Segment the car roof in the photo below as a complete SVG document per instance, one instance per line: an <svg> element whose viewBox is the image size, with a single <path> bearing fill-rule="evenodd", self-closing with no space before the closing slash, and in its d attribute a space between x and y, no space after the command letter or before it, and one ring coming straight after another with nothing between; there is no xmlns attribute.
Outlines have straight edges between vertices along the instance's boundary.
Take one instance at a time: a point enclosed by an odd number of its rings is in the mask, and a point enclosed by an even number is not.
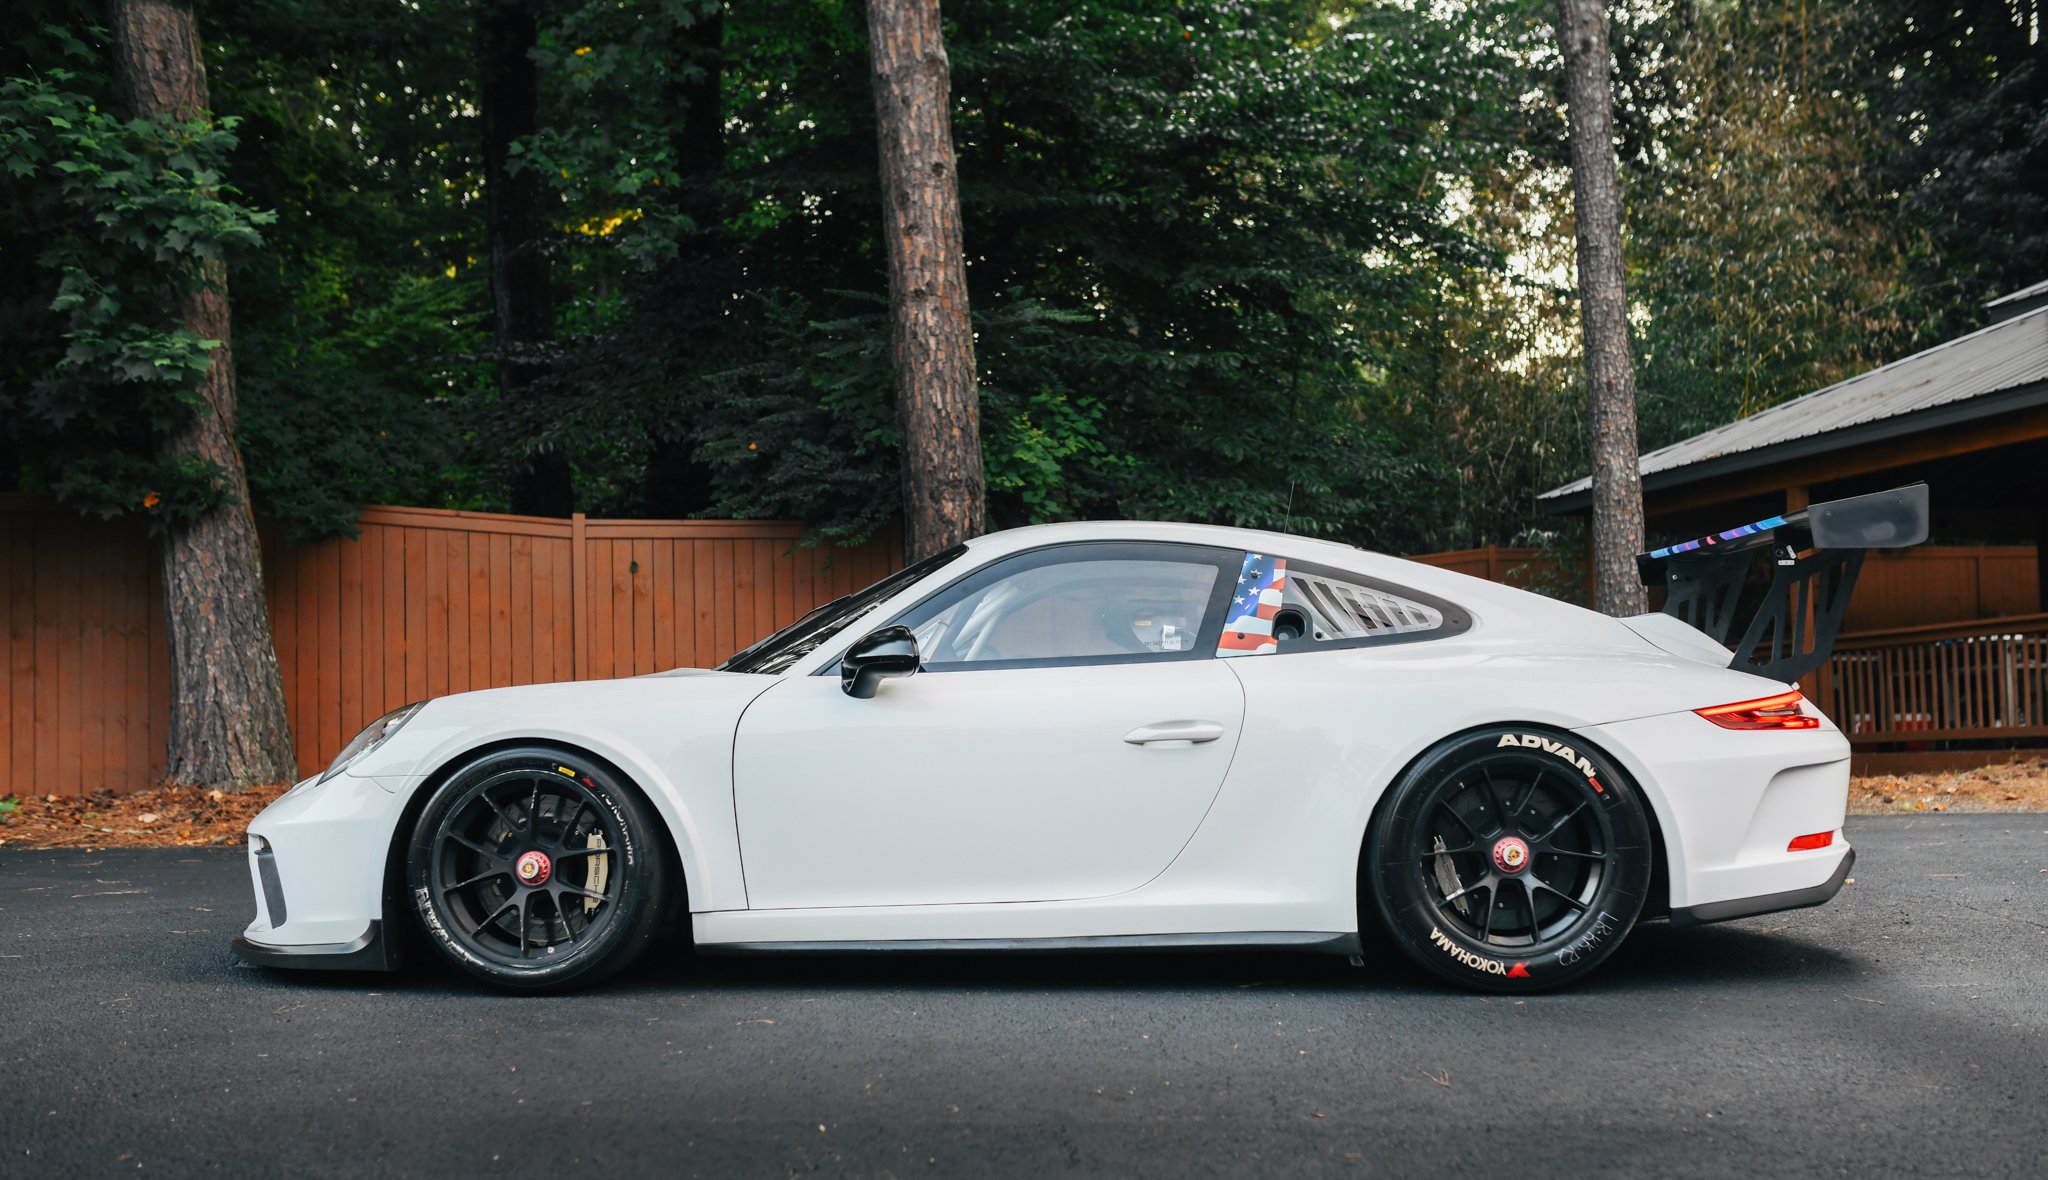
<svg viewBox="0 0 2048 1180"><path fill-rule="evenodd" d="M1395 561L1351 545L1278 532L1225 526L1163 521L1119 520L1068 522L1027 526L986 534L967 543L978 560L1055 544L1085 541L1166 541L1257 551L1269 548L1343 563L1367 556Z"/></svg>
<svg viewBox="0 0 2048 1180"><path fill-rule="evenodd" d="M1016 528L983 535L968 541L968 559L976 566L1010 554L1052 545L1093 541L1147 541L1194 544L1275 554L1310 561L1426 591L1472 607L1511 608L1516 615L1560 623L1577 622L1589 613L1578 607L1454 571L1337 542L1272 531L1180 522L1119 520L1054 523Z"/></svg>

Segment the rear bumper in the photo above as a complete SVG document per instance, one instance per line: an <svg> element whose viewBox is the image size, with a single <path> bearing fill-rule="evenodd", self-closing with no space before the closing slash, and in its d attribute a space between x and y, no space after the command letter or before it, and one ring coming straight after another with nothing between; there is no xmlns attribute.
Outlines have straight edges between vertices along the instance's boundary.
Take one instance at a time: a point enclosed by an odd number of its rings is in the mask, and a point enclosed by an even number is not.
<svg viewBox="0 0 2048 1180"><path fill-rule="evenodd" d="M1843 830L1849 784L1849 746L1833 727L1783 732L1730 732L1690 713L1653 716L1579 731L1622 762L1652 804L1664 846L1671 913L1713 914L1713 920L1822 901L1768 904L1758 899L1805 896L1828 887L1848 847ZM1793 841L1825 832L1832 837L1821 849L1794 849Z"/></svg>
<svg viewBox="0 0 2048 1180"><path fill-rule="evenodd" d="M1690 926L1820 905L1832 899L1844 885L1855 861L1855 851L1850 848L1828 880L1815 886L1758 896L1725 900L1687 907L1674 907L1669 915L1672 926Z"/></svg>
<svg viewBox="0 0 2048 1180"><path fill-rule="evenodd" d="M382 921L372 920L361 936L350 941L337 943L284 945L259 942L244 935L233 940L233 950L245 961L260 967L360 971L393 971L400 965L396 948L384 937Z"/></svg>

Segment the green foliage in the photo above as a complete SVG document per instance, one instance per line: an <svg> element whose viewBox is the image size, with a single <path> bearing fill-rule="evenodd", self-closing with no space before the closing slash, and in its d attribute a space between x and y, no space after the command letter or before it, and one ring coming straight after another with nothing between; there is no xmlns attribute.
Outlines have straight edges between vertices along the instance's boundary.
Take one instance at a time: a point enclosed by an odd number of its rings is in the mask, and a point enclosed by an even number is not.
<svg viewBox="0 0 2048 1180"><path fill-rule="evenodd" d="M1407 548L1435 510L1422 470L1384 420L1386 351L1397 348L1443 272L1488 264L1443 214L1442 178L1464 166L1472 152L1452 134L1500 61L1459 51L1466 25L1419 23L1401 9L1371 6L1334 23L1309 9L1190 3L1168 20L1151 5L1098 3L1070 12L1006 0L949 5L958 146L992 510L998 524L1097 516L1162 516L1294 529ZM609 455L628 462L648 444L632 420L677 422L711 479L710 514L790 516L815 522L827 536L857 537L895 513L897 477L871 118L857 6L784 2L734 10L727 35L728 210L715 258L686 254L638 286L628 320L575 350L557 400L535 414L564 439L609 439ZM641 410L628 418L580 393L599 385L630 394Z"/></svg>
<svg viewBox="0 0 2048 1180"><path fill-rule="evenodd" d="M1702 7L1684 24L1660 30L1667 52L1668 112L1632 163L1629 229L1638 249L1630 296L1643 312L1638 334L1645 448L1663 445L1823 386L1911 351L1925 312L1905 274L1915 243L1900 233L1888 206L1891 196L1877 166L1878 123L1845 74L1866 17L1846 8L1807 9L1789 4Z"/></svg>
<svg viewBox="0 0 2048 1180"><path fill-rule="evenodd" d="M541 129L515 155L548 182L554 340L536 349L546 372L512 405L497 394L473 2L405 6L382 0L251 0L204 14L215 124L125 124L106 115L105 53L84 0L19 0L0 20L0 253L15 280L0 288L0 473L92 512L195 513L217 496L217 471L161 453L218 349L182 330L177 297L226 262L234 308L240 439L258 508L298 537L346 533L361 501L503 508L508 473L538 451L568 454L584 511L801 518L825 541L862 538L896 515L900 484L864 13L857 0L565 0L540 9ZM996 525L1103 516L1169 517L1285 528L1399 550L1463 547L1530 536L1533 495L1586 469L1573 249L1552 1L948 0L945 6L991 510ZM2048 275L2048 68L2017 0L1812 5L1785 0L1646 0L1612 8L1644 442L1651 447L1805 391L1978 322L1975 301Z"/></svg>
<svg viewBox="0 0 2048 1180"><path fill-rule="evenodd" d="M192 456L163 453L163 443L194 414L212 412L197 388L221 343L192 334L177 314L181 298L217 280L228 253L260 245L259 228L275 218L236 203L221 167L234 142L232 121L121 120L105 112L73 71L52 68L46 75L0 80L1 215L37 247L34 271L26 273L13 310L46 329L12 357L0 395L0 413L18 451L37 456L29 475L79 510L107 516L144 511L154 523L194 519L222 497L219 469Z"/></svg>
<svg viewBox="0 0 2048 1180"><path fill-rule="evenodd" d="M361 502L502 509L503 494L486 476L491 440L481 419L496 395L493 365L479 357L490 349L489 300L485 274L467 11L460 5L436 5L399 15L377 0L272 1L210 10L208 62L216 111L240 121L231 172L252 200L282 211L261 253L239 259L231 278L241 406L239 438L258 509L297 539L350 532Z"/></svg>
<svg viewBox="0 0 2048 1180"><path fill-rule="evenodd" d="M1911 259L1910 280L1928 296L1929 337L1937 338L1980 326L1978 303L2048 278L2048 30L2041 0L1873 0L1857 7L1865 18L1853 77L1844 80L1869 106L1883 128L1876 165L1885 183L1899 194L1894 213L1902 230L1927 242Z"/></svg>

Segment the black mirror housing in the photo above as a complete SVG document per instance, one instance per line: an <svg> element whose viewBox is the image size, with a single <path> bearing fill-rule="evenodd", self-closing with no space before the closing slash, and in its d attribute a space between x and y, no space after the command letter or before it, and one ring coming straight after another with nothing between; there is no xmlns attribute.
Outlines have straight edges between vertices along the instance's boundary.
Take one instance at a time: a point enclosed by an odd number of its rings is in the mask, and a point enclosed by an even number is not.
<svg viewBox="0 0 2048 1180"><path fill-rule="evenodd" d="M840 669L842 689L847 695L860 699L870 699L877 695L882 680L914 674L922 665L915 634L905 625L892 625L870 633L854 643L842 658Z"/></svg>

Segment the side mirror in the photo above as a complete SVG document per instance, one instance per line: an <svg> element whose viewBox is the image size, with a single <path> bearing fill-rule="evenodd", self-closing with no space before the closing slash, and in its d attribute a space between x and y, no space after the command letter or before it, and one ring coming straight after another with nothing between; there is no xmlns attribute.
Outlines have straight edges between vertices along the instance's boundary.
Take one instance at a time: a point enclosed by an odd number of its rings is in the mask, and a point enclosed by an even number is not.
<svg viewBox="0 0 2048 1180"><path fill-rule="evenodd" d="M907 626L893 625L870 633L854 643L843 656L840 669L842 689L847 695L860 699L870 699L876 695L882 680L914 674L920 669L921 659L915 635Z"/></svg>

